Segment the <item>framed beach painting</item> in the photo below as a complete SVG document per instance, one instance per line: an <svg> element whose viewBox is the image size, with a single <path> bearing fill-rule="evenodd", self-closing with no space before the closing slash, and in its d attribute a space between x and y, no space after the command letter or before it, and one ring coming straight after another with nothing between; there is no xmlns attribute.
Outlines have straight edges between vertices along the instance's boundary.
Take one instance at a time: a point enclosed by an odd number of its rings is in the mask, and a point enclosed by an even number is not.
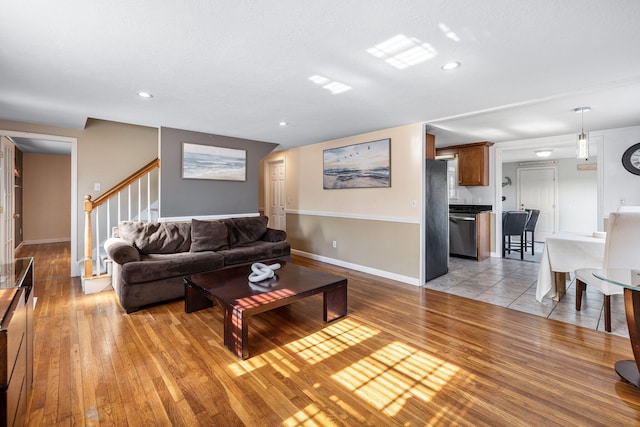
<svg viewBox="0 0 640 427"><path fill-rule="evenodd" d="M187 179L201 179L216 180L239 181L246 181L246 151L242 150L183 142L182 169L182 178Z"/></svg>
<svg viewBox="0 0 640 427"><path fill-rule="evenodd" d="M375 141L351 145L338 148L323 150L323 189L329 189L391 187L390 172L390 138Z"/></svg>

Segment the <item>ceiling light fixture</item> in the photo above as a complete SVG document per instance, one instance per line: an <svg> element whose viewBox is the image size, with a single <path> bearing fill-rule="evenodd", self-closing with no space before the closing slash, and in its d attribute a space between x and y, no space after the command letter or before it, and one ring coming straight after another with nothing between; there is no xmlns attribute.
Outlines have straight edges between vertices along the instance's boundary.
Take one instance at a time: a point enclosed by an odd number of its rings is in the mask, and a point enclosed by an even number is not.
<svg viewBox="0 0 640 427"><path fill-rule="evenodd" d="M153 98L153 95L150 93L142 91L138 92L137 91L137 95L140 97L145 98Z"/></svg>
<svg viewBox="0 0 640 427"><path fill-rule="evenodd" d="M441 66L441 69L446 71L448 70L452 70L460 67L461 65L461 63L457 61L453 61L445 64Z"/></svg>
<svg viewBox="0 0 640 427"><path fill-rule="evenodd" d="M578 136L577 145L577 150L576 155L578 159L587 159L589 155L589 145L588 134L584 132L584 113L591 111L591 107L587 106L583 107L578 107L574 109L575 113L581 113L581 131Z"/></svg>
<svg viewBox="0 0 640 427"><path fill-rule="evenodd" d="M280 121L282 122L279 122L279 126L283 127L288 126L288 123L284 121Z"/></svg>
<svg viewBox="0 0 640 427"><path fill-rule="evenodd" d="M536 156L541 157L548 157L552 154L553 150L547 149L545 150L539 150L535 151Z"/></svg>

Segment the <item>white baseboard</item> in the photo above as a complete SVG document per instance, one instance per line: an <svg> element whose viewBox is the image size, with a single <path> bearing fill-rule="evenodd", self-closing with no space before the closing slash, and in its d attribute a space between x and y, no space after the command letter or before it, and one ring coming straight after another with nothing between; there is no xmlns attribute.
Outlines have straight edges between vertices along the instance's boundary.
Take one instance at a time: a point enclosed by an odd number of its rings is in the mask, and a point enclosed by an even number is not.
<svg viewBox="0 0 640 427"><path fill-rule="evenodd" d="M421 286L419 279L390 272L356 264L351 263L306 252L293 249L290 251L294 254L311 259L346 268L389 279L394 280L415 286Z"/></svg>
<svg viewBox="0 0 640 427"><path fill-rule="evenodd" d="M54 243L65 242L70 242L71 240L70 238L66 238L61 238L42 239L32 240L24 240L21 244L27 245L38 244Z"/></svg>

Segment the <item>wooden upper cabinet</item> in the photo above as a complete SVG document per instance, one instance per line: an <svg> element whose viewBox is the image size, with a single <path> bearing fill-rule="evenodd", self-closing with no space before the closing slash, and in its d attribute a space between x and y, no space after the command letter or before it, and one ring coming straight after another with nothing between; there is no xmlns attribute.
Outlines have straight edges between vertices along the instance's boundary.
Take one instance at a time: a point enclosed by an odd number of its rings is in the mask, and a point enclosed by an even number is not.
<svg viewBox="0 0 640 427"><path fill-rule="evenodd" d="M494 143L486 142L479 142L477 143L437 148L436 151L436 156L455 156L458 160L458 185L463 186L484 186L489 185L489 147Z"/></svg>
<svg viewBox="0 0 640 427"><path fill-rule="evenodd" d="M427 133L426 132L425 143L425 151L426 159L435 159L436 152L435 145L435 136L431 134Z"/></svg>

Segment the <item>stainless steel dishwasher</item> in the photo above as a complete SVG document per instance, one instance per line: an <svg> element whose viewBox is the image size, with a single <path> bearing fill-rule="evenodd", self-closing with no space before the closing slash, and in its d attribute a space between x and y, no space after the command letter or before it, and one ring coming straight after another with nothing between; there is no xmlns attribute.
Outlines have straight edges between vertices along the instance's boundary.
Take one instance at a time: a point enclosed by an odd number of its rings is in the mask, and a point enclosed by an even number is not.
<svg viewBox="0 0 640 427"><path fill-rule="evenodd" d="M449 240L450 254L452 255L475 258L478 258L477 231L477 215L473 213L449 213L449 232L450 230Z"/></svg>

